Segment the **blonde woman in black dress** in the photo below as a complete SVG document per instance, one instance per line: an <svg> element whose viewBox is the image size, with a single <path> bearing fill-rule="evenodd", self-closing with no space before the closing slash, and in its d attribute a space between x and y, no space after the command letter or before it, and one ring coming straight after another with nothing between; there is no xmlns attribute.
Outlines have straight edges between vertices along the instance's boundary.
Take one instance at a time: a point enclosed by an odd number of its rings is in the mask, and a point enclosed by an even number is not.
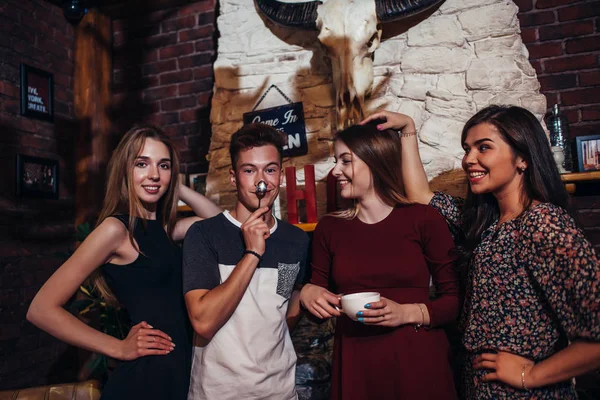
<svg viewBox="0 0 600 400"><path fill-rule="evenodd" d="M188 228L200 218L194 217L176 220L177 200L182 198L199 216L208 217L218 214L221 210L201 195L177 183L179 168L177 152L165 134L153 127L135 127L126 133L112 156L108 169L107 192L97 226L75 252L45 283L32 302L26 318L40 328L68 343L124 361L110 377L103 390L102 399L187 399L191 361L191 333L182 294L181 269L181 249L175 242L183 239ZM108 303L119 303L127 309L133 326L125 339L120 340L94 329L67 312L63 307L88 277L92 279L97 289Z"/></svg>

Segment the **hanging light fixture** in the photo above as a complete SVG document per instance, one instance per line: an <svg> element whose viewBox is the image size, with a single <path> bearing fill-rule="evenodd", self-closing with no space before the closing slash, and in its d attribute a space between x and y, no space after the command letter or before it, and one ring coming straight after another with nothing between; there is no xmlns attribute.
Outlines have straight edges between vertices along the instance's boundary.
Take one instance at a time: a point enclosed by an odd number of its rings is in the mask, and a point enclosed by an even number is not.
<svg viewBox="0 0 600 400"><path fill-rule="evenodd" d="M63 13L66 19L71 23L75 25L78 24L82 17L86 14L88 9L87 5L87 1L83 0L64 0L62 4Z"/></svg>

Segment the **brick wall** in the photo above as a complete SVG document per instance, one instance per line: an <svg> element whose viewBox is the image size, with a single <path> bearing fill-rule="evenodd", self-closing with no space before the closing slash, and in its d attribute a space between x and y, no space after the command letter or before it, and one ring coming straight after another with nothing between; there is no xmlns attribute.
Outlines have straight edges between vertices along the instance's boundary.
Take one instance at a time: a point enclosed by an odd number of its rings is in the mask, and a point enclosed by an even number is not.
<svg viewBox="0 0 600 400"><path fill-rule="evenodd" d="M203 0L190 4L144 14L126 7L117 11L113 21L114 55L114 95L116 119L120 132L125 132L134 122L148 122L161 126L181 150L182 173L207 172L208 164L206 157L211 134L209 114L213 83L213 71L212 66L215 56L216 36L215 8L216 0Z"/></svg>
<svg viewBox="0 0 600 400"><path fill-rule="evenodd" d="M596 253L600 257L600 195L597 194L598 190L596 189L594 194L574 196L573 199L574 206L578 209L580 221L586 233L587 238L595 245ZM582 190L586 189L591 192L593 190L589 187ZM583 186L578 183L578 187Z"/></svg>
<svg viewBox="0 0 600 400"><path fill-rule="evenodd" d="M41 0L3 0L0 4L0 148L0 167L3 177L0 181L0 389L28 386L73 379L76 359L73 349L39 330L25 320L26 311L32 298L44 282L65 259L73 241L73 140L75 129L73 118L73 51L74 35L73 28L65 21L59 8ZM15 158L17 153L59 160L59 200L45 200L17 198L15 194ZM20 117L20 81L19 64L22 62L49 72L54 75L54 123Z"/></svg>
<svg viewBox="0 0 600 400"><path fill-rule="evenodd" d="M530 53L530 60L537 72L541 85L541 92L546 95L549 107L556 103L563 107L570 123L571 137L585 135L600 134L600 1L579 0L514 0L520 9L519 18L522 30L522 37Z"/></svg>
<svg viewBox="0 0 600 400"><path fill-rule="evenodd" d="M546 95L549 109L553 104L559 104L569 121L570 133L572 141L577 136L600 134L600 1L580 0L514 0L520 10L518 15L522 31L522 38L530 52L530 60L537 72L541 87L541 92ZM578 209L588 237L600 251L600 185L597 181L594 185L579 185L574 197L574 204Z"/></svg>
<svg viewBox="0 0 600 400"><path fill-rule="evenodd" d="M37 329L25 320L25 315L32 298L46 280L66 258L73 245L74 221L74 140L78 127L73 110L73 70L74 28L64 18L61 8L42 0L3 0L0 4L0 137L0 144L5 151L0 153L0 166L5 173L0 188L0 390L76 380L78 358L75 350ZM182 172L195 173L207 170L206 155L210 138L209 109L213 83L212 68L215 50L215 0L169 0L170 8L164 9L164 1L149 1L142 11L123 2L106 11L113 18L114 44L114 104L112 118L116 131L122 134L135 122L151 122L163 127L180 148L182 157ZM15 195L14 169L16 153L56 159L60 162L60 200L17 199ZM21 62L54 73L55 120L53 124L19 116L19 66Z"/></svg>

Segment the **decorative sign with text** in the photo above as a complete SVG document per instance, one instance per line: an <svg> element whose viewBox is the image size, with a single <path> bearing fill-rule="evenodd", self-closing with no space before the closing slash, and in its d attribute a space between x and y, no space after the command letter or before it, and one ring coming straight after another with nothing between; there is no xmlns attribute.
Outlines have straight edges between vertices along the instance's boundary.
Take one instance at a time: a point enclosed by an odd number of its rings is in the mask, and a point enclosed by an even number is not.
<svg viewBox="0 0 600 400"><path fill-rule="evenodd" d="M284 156L291 157L304 155L308 153L308 149L303 108L303 104L299 102L286 105L255 111L244 113L243 118L244 124L255 123L263 123L271 126L285 133L288 139L287 144L284 148Z"/></svg>
<svg viewBox="0 0 600 400"><path fill-rule="evenodd" d="M53 75L49 73L21 63L20 77L21 93L21 115L42 120L53 121Z"/></svg>
<svg viewBox="0 0 600 400"><path fill-rule="evenodd" d="M244 113L243 118L244 124L257 123L263 123L271 126L284 133L287 137L287 144L284 148L284 157L291 157L304 155L308 153L308 147L303 109L303 105L301 102L293 103L290 98L283 93L274 83L263 94L251 112ZM271 89L275 89L290 104L256 111L256 109L265 98Z"/></svg>

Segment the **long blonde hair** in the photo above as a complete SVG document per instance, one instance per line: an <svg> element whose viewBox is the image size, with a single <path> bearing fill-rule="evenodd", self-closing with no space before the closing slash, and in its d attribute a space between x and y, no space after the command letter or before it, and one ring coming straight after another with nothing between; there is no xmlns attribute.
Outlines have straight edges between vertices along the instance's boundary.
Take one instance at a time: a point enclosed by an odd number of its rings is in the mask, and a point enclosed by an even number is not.
<svg viewBox="0 0 600 400"><path fill-rule="evenodd" d="M412 204L404 195L402 179L400 152L401 148L400 139L398 133L391 130L379 131L376 126L385 121L373 121L364 125L355 125L337 133L335 139L344 143L350 150L354 154L367 164L373 177L373 185L375 192L385 204L393 207L397 205ZM354 219L359 213L361 205L354 201L348 209L332 213L334 216L347 219Z"/></svg>
<svg viewBox="0 0 600 400"><path fill-rule="evenodd" d="M102 208L96 226L100 225L106 218L116 215L129 215L128 228L130 242L135 249L140 252L134 240L133 233L139 216L144 214L144 209L141 201L135 193L133 181L133 172L135 161L142 149L147 139L153 139L161 142L166 145L169 150L171 161L171 178L168 189L159 201L157 207L157 216L166 228L167 236L171 238L176 221L178 190L179 158L175 147L163 131L156 127L148 125L138 125L129 130L123 137L114 152L108 164L106 192ZM92 284L106 302L113 305L118 304L116 297L111 291L98 268L90 277Z"/></svg>

